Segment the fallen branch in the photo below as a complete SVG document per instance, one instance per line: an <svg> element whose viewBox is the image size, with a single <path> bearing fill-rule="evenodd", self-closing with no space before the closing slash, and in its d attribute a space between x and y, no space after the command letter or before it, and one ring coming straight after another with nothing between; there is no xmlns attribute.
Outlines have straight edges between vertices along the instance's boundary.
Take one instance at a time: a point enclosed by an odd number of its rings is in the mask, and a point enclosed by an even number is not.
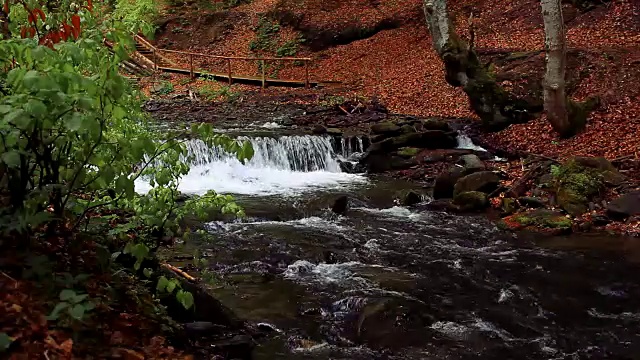
<svg viewBox="0 0 640 360"><path fill-rule="evenodd" d="M509 187L504 193L512 197L519 197L522 192L524 191L523 186L530 180L536 177L539 173L543 171L545 167L544 164L538 164L532 168L525 173L523 175L519 180L513 183L511 187Z"/></svg>
<svg viewBox="0 0 640 360"><path fill-rule="evenodd" d="M619 157L612 160L611 159L611 163L624 161L629 159L636 158L636 155L634 154L630 155L628 155Z"/></svg>
<svg viewBox="0 0 640 360"><path fill-rule="evenodd" d="M338 106L338 108L346 114L346 115L351 116L351 115L346 109L341 106Z"/></svg>
<svg viewBox="0 0 640 360"><path fill-rule="evenodd" d="M172 271L178 275L190 281L195 282L196 282L196 279L182 270L176 267L166 263L164 263L160 265L167 269Z"/></svg>

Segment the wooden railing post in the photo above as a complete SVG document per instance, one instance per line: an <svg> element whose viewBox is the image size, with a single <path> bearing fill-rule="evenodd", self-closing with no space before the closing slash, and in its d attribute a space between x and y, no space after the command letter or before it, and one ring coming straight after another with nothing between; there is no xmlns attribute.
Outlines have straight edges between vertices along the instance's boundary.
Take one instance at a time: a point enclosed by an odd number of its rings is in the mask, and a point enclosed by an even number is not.
<svg viewBox="0 0 640 360"><path fill-rule="evenodd" d="M195 78L193 58L193 54L191 53L189 54L190 66L190 78L193 80Z"/></svg>
<svg viewBox="0 0 640 360"><path fill-rule="evenodd" d="M228 82L229 86L232 85L232 74L231 63L231 59L229 58L227 58L227 62L228 78Z"/></svg>
<svg viewBox="0 0 640 360"><path fill-rule="evenodd" d="M266 86L266 64L265 60L261 60L262 76L262 88L264 89Z"/></svg>
<svg viewBox="0 0 640 360"><path fill-rule="evenodd" d="M154 48L152 48L153 56L154 68L157 72L158 68L157 55L157 50Z"/></svg>
<svg viewBox="0 0 640 360"><path fill-rule="evenodd" d="M305 60L305 88L309 89L308 88L310 87L309 70L309 61L311 60Z"/></svg>

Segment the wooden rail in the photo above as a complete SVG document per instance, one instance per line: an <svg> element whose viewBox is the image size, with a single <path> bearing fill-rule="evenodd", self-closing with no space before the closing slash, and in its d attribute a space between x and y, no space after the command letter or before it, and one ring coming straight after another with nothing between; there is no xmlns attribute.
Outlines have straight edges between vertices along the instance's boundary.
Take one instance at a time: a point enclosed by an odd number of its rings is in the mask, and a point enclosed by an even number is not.
<svg viewBox="0 0 640 360"><path fill-rule="evenodd" d="M263 89L269 83L289 86L302 85L306 88L319 83L310 81L310 68L311 58L281 57L253 57L223 56L192 52L164 49L160 49L156 47L139 35L135 35L135 40L140 44L151 52L151 61L154 65L154 70L159 71L188 74L192 78L198 76L218 78L226 78L230 86L234 80L256 83L260 83ZM303 62L305 69L305 77L304 81L291 80L268 78L266 74L266 66L268 62L277 62ZM226 73L217 73L198 70L194 67L194 57L202 57L226 61ZM232 61L260 61L261 72L259 77L253 76L234 75L232 71ZM189 61L189 69L181 67L162 54L176 54L182 56ZM170 66L160 66L160 60L172 65Z"/></svg>

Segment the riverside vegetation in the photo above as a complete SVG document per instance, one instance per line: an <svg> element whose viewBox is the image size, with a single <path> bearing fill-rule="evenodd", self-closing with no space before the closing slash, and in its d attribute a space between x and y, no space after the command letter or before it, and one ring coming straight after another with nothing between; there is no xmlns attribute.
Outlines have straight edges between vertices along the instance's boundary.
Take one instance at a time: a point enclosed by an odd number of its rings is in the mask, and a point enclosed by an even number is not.
<svg viewBox="0 0 640 360"><path fill-rule="evenodd" d="M203 217L214 211L241 217L242 211L229 196L210 192L178 203L177 181L189 171L190 157L184 145L188 138L197 137L211 146L219 146L245 160L252 157L252 146L213 132L210 125L200 124L183 131L160 132L152 128L149 117L141 110L142 95L119 72L119 63L127 58L134 45L130 31L151 28L143 19L126 17L140 15L104 3L62 1L54 7L36 2L6 1L3 8L2 39L0 43L0 176L1 287L0 352L8 352L14 355L43 353L55 358L101 354L127 341L114 342L110 337L123 332L117 319L130 312L130 322L137 327L147 320L164 326L142 325L141 332L130 339L146 347L143 351L154 352L171 351L159 340L149 344L152 335L163 335L162 328L177 329L166 315L165 305L171 312L182 311L193 315L198 295L172 271L165 272L154 254L161 246L171 244L175 235L185 235L184 217ZM143 178L155 186L147 195L135 194L134 183Z"/></svg>

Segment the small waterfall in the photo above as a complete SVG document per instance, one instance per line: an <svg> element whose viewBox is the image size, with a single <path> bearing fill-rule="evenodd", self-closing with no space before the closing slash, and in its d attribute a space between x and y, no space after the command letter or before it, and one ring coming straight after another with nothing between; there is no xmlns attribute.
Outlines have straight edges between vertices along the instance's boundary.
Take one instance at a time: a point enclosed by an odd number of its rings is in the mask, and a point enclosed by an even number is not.
<svg viewBox="0 0 640 360"><path fill-rule="evenodd" d="M304 172L317 171L340 172L340 168L329 137L305 136L284 136L279 138L263 137L239 137L238 140L251 142L254 150L254 156L245 166L254 168L265 168ZM237 161L234 155L230 154L219 148L210 148L203 142L199 140L192 140L187 145L190 155L195 155L194 165L203 165L218 161L232 162Z"/></svg>
<svg viewBox="0 0 640 360"><path fill-rule="evenodd" d="M459 132L457 137L458 143L457 149L466 149L478 151L485 151L487 150L473 143L472 139L467 135L463 133Z"/></svg>
<svg viewBox="0 0 640 360"><path fill-rule="evenodd" d="M179 190L185 193L201 194L213 189L219 193L228 193L254 195L280 194L293 193L306 189L321 187L338 187L356 182L367 182L364 177L342 172L339 163L340 152L336 153L330 137L308 136L285 136L277 138L267 137L239 137L238 140L249 141L254 148L254 156L243 165L234 155L216 147L210 148L201 140L192 140L187 143L189 155L193 157L190 172L180 180ZM143 193L150 189L148 182L139 179L136 183L136 191Z"/></svg>
<svg viewBox="0 0 640 360"><path fill-rule="evenodd" d="M365 150L365 146L363 138L359 136L355 136L351 137L340 137L340 144L335 144L336 151L341 155L342 159L346 159L350 158L354 154L359 153L363 153Z"/></svg>

